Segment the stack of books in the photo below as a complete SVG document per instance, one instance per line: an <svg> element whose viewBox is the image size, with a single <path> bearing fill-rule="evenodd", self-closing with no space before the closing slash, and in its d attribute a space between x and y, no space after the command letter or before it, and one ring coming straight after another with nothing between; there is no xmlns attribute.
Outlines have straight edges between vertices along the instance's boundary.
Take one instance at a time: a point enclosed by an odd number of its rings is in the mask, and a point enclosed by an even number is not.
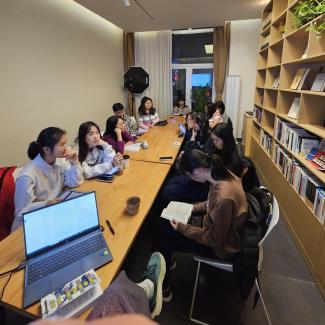
<svg viewBox="0 0 325 325"><path fill-rule="evenodd" d="M312 148L317 148L319 144L319 138L306 131L306 130L296 125L289 122L284 121L276 117L275 126L275 136L277 140L287 148L287 149L295 154L300 154L307 155Z"/></svg>

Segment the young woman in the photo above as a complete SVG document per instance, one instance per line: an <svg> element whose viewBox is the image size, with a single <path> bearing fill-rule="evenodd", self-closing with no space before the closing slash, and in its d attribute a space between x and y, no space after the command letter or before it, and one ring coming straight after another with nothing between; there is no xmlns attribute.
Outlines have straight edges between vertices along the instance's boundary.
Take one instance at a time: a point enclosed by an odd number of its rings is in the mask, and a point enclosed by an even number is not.
<svg viewBox="0 0 325 325"><path fill-rule="evenodd" d="M243 174L244 166L239 156L235 140L231 131L225 123L219 123L213 130L209 138L205 143L202 149L201 145L201 150L209 154L216 154L221 158L228 169L229 169L239 177ZM185 173L181 173L181 174L171 178L167 181L162 191L164 201L182 201L191 203L206 200L209 189L209 185L204 183L197 182L192 179ZM199 150L200 146L189 146L184 149L192 148Z"/></svg>
<svg viewBox="0 0 325 325"><path fill-rule="evenodd" d="M155 123L159 122L159 117L157 112L153 105L152 99L148 97L143 97L141 101L141 103L138 109L138 125L139 129L146 130L147 130L155 125Z"/></svg>
<svg viewBox="0 0 325 325"><path fill-rule="evenodd" d="M84 123L80 125L78 135L77 142L79 149L79 153L78 158L83 170L83 174L84 178L88 179L106 173L111 170L113 166L119 165L122 161L123 157L120 153L116 154L111 145L101 139L100 130L97 124L89 121Z"/></svg>
<svg viewBox="0 0 325 325"><path fill-rule="evenodd" d="M107 119L105 132L103 136L103 140L110 144L116 152L117 153L123 154L124 152L124 148L125 144L129 144L134 142L134 139L129 132L126 131L125 126L123 121L120 117L116 116L112 116Z"/></svg>
<svg viewBox="0 0 325 325"><path fill-rule="evenodd" d="M247 215L247 202L242 186L241 180L225 167L221 159L215 155L210 156L198 150L191 150L184 153L182 157L181 164L183 169L194 181L203 183L207 182L210 183L210 188L207 201L199 204L194 205L193 213L205 213L202 227L196 227L189 224L184 224L172 219L170 225L164 221L162 237L160 241L160 251L165 258L166 262L166 275L164 283L165 295L166 300L170 299L171 295L168 289L169 285L169 281L168 272L170 268L172 260L173 252L177 251L188 252L205 256L216 257L223 259L230 259L241 250L240 233Z"/></svg>
<svg viewBox="0 0 325 325"><path fill-rule="evenodd" d="M203 116L200 114L195 114L191 115L192 119L192 123L190 122L189 122L185 136L184 141L185 139L184 149L182 150L186 150L190 148L202 148L206 140L206 136L204 130L205 121Z"/></svg>
<svg viewBox="0 0 325 325"><path fill-rule="evenodd" d="M225 106L223 102L221 101L217 101L215 104L215 111L211 117L209 119L209 125L210 129L212 129L218 124L223 122L224 124L225 122L230 129L232 133L233 131L233 127L231 119L230 119L225 111Z"/></svg>
<svg viewBox="0 0 325 325"><path fill-rule="evenodd" d="M61 193L64 186L74 187L82 184L83 180L82 170L78 158L78 152L67 147L67 139L66 132L56 127L50 127L41 131L36 141L32 142L29 146L28 151L28 156L32 161L26 165L16 179L15 202L15 216L11 231L13 231L23 224L22 213L45 206L46 205L55 203L59 201L58 197Z"/></svg>
<svg viewBox="0 0 325 325"><path fill-rule="evenodd" d="M190 112L190 108L185 104L185 98L184 96L180 96L179 98L178 96L177 104L173 109L173 114L182 115L188 114Z"/></svg>
<svg viewBox="0 0 325 325"><path fill-rule="evenodd" d="M137 132L137 125L135 120L133 116L132 117L126 114L125 113L124 106L120 103L115 103L112 107L114 114L119 117L122 118L126 127L126 129L132 136L136 136Z"/></svg>

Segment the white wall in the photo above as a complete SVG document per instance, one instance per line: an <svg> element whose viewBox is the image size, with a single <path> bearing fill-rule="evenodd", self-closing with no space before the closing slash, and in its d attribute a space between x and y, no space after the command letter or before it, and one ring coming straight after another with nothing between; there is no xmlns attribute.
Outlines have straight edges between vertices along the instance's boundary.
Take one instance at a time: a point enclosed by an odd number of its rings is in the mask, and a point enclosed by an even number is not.
<svg viewBox="0 0 325 325"><path fill-rule="evenodd" d="M103 19L71 0L0 0L0 111L1 115L0 140L0 164L5 165L28 161L26 153L28 144L36 138L41 129L50 126L58 126L67 130L70 142L75 138L79 124L88 120L94 120L104 127L106 119L112 112L111 107L114 102L123 100L123 31L119 28Z"/></svg>
<svg viewBox="0 0 325 325"><path fill-rule="evenodd" d="M239 75L241 80L240 90L239 113L238 120L237 137L241 137L244 111L253 110L254 97L255 83L256 79L257 59L261 19L252 19L250 20L231 21L231 36L229 60L229 75Z"/></svg>

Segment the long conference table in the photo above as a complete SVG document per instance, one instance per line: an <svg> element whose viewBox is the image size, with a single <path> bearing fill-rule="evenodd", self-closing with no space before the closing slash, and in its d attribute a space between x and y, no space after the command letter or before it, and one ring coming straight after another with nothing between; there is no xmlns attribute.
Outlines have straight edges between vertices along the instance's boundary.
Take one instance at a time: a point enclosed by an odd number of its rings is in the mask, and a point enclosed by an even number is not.
<svg viewBox="0 0 325 325"><path fill-rule="evenodd" d="M164 181L178 154L183 138L178 138L178 124L183 119L178 117L169 119L166 126L155 126L137 140L140 141L147 140L149 149L142 149L138 152L129 153L131 157L129 166L121 176L116 176L112 183L99 182L95 180L88 180L75 190L82 191L96 191L100 223L104 228L103 233L113 257L113 261L96 270L97 274L102 279L101 285L103 289L108 287L119 271L125 258L145 219ZM22 226L9 236L0 242L0 273L17 267L21 261L25 260L24 236ZM40 303L38 302L26 309L23 308L24 271L22 270L13 274L5 290L1 304L35 317L41 317ZM137 196L141 199L139 212L134 216L130 216L125 213L126 201L130 196ZM115 235L111 234L105 222L108 217L115 231ZM1 292L9 276L2 276L0 280L0 292ZM90 312L90 308L78 317L84 320ZM162 156L172 156L170 160L164 162L158 159Z"/></svg>

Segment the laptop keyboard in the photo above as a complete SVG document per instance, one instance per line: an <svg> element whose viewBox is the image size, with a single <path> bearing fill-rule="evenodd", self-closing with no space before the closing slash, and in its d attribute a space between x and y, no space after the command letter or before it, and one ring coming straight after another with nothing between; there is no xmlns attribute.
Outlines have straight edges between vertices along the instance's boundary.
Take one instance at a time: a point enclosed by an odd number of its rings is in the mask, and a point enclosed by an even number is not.
<svg viewBox="0 0 325 325"><path fill-rule="evenodd" d="M82 242L71 247L69 247L57 253L30 265L28 269L29 270L28 277L28 285L44 277L45 276L79 260L84 257L98 250L106 247L106 243L102 235L98 233L98 235L90 238Z"/></svg>

